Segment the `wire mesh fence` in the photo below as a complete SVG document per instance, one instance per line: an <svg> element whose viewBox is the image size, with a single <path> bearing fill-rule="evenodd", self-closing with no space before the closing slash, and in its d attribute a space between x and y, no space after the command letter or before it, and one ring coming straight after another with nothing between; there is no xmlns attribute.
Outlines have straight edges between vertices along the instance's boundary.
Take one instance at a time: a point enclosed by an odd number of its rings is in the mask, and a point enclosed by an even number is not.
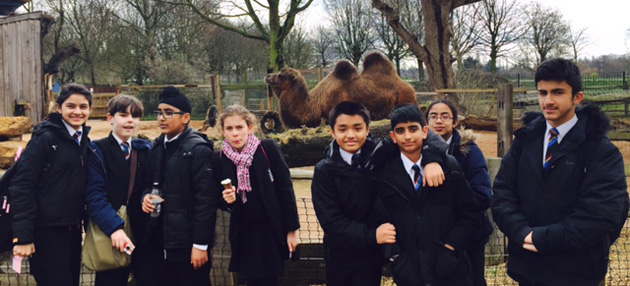
<svg viewBox="0 0 630 286"><path fill-rule="evenodd" d="M299 198L297 202L301 225L300 236L302 241L300 261L285 263L285 274L281 280L281 285L325 285L325 264L323 258L323 232L318 223L310 198ZM229 225L229 214L219 210L216 233L216 239L217 243L212 252L213 262L211 274L211 280L214 285L224 286L245 285L243 280L228 271L230 249L227 236ZM506 275L505 262L508 258L505 251L507 242L503 234L495 229L486 247L486 263L485 274L488 285L518 285ZM606 285L630 285L630 226L627 221L620 237L611 248ZM0 285L36 285L32 276L27 261L22 268L22 274L18 275L11 268L11 256L5 253L0 259ZM84 268L81 275L81 285L94 285L94 273ZM384 266L384 272L383 285L393 285L388 266ZM132 281L129 285L134 285Z"/></svg>

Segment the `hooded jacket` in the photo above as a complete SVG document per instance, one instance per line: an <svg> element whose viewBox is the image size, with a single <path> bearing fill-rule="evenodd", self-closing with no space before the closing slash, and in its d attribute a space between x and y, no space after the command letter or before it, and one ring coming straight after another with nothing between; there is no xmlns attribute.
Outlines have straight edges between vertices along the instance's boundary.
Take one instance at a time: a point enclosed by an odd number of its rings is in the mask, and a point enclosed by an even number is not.
<svg viewBox="0 0 630 286"><path fill-rule="evenodd" d="M524 116L523 121L526 125L515 132L514 143L504 158L494 183L494 200L492 204L493 217L499 228L509 238L508 251L508 272L511 276L550 285L597 285L604 279L607 269L610 246L619 234L627 215L628 201L623 159L619 151L605 136L609 127L609 119L596 107L587 105L578 107L576 111L578 122L564 137L552 159L547 170L543 170L542 159L544 134L546 129L546 121L541 113L529 113ZM533 231L533 244L539 253L531 252L522 248L526 236Z"/></svg>
<svg viewBox="0 0 630 286"><path fill-rule="evenodd" d="M61 113L51 113L48 120L43 122L35 128L32 138L20 158L19 168L10 183L9 192L11 199L13 237L17 239L17 244L26 244L34 242L34 228L39 227L62 226L78 226L84 217L84 194L86 178L86 169L85 164L90 142L88 136L90 128L84 125L80 145L71 137L67 129L63 123Z"/></svg>
<svg viewBox="0 0 630 286"><path fill-rule="evenodd" d="M149 155L150 177L150 182L158 182L164 200L162 204L160 218L162 222L162 247L166 250L182 250L188 254L176 257L166 256L175 259L189 259L190 255L188 251L195 244L213 246L216 220L216 212L219 202L219 198L211 165L212 145L206 136L187 127L176 140L166 143L168 147L165 148L165 134L156 139ZM144 194L151 193L151 184L145 189Z"/></svg>
<svg viewBox="0 0 630 286"><path fill-rule="evenodd" d="M482 245L486 243L489 236L492 232L493 228L488 216L488 210L490 206L492 197L491 186L491 182L485 158L479 147L475 142L474 135L468 131L459 132L458 130L454 130L448 150L448 154L453 155L458 162L473 192L482 211L480 214L482 222L481 226L474 236L472 244Z"/></svg>

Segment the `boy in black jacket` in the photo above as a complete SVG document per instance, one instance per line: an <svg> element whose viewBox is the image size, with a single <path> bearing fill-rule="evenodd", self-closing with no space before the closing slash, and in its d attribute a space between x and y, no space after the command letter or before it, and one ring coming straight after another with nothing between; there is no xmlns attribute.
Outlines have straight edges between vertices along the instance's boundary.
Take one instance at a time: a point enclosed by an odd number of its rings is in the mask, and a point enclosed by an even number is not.
<svg viewBox="0 0 630 286"><path fill-rule="evenodd" d="M13 254L24 257L30 257L31 272L39 285L79 285L79 277L81 265L81 223L84 213L84 194L86 178L85 161L89 145L88 135L90 128L85 125L91 111L92 95L84 86L77 84L68 84L63 87L56 101L57 113L50 113L48 120L36 127L32 138L20 159L19 167L9 186L12 205L12 226L14 238Z"/></svg>
<svg viewBox="0 0 630 286"><path fill-rule="evenodd" d="M162 193L161 212L159 216L158 231L153 234L161 236L161 245L164 251L163 285L210 285L209 274L211 266L209 254L214 242L214 234L219 197L211 166L212 145L206 136L189 128L191 106L188 98L175 87L168 87L163 90L156 115L162 135L156 139L149 157L151 183L158 183ZM157 207L151 201L155 199L150 193L152 187L148 187L143 200L143 211L150 213Z"/></svg>
<svg viewBox="0 0 630 286"><path fill-rule="evenodd" d="M91 219L112 241L112 246L121 251L125 252L125 243L133 249L131 266L112 270L96 272L95 286L110 286L127 285L129 273L133 273L137 285L157 285L159 274L157 261L161 252L160 249L151 249L145 241L145 235L149 216L142 212L141 205L141 195L146 182L148 167L147 160L151 146L149 141L131 138L140 125L140 120L144 112L142 104L137 98L127 95L119 95L109 100L107 119L112 125L112 131L108 137L96 141L92 141L90 145L92 152L88 160L86 199L87 208ZM116 212L122 205L126 205L133 239L137 244L124 232L124 221ZM132 189L129 193L130 175L134 175ZM135 167L131 165L135 158Z"/></svg>
<svg viewBox="0 0 630 286"><path fill-rule="evenodd" d="M378 158L384 158L383 162L378 162L375 171L378 194L386 208L390 219L396 229L396 244L390 260L393 261L392 271L395 283L400 286L417 285L471 285L469 263L466 253L467 243L472 238L480 224L479 209L475 198L457 162L452 156L444 154L440 159L439 163L445 171L446 177L445 183L438 187L425 187L421 185L423 174L422 163L425 159L421 151L428 133L428 128L425 124L421 110L416 105L401 105L392 110L390 138L398 145L389 144L378 150Z"/></svg>
<svg viewBox="0 0 630 286"><path fill-rule="evenodd" d="M523 119L525 126L516 131L514 143L503 159L494 183L494 200L491 207L493 216L499 228L509 239L508 249L509 259L507 264L508 274L521 285L600 285L606 276L610 246L619 235L628 214L628 198L623 158L616 146L611 143L606 134L609 128L609 119L595 106L578 107L583 98L580 69L573 62L559 58L545 61L538 68L535 74L541 113L528 113Z"/></svg>
<svg viewBox="0 0 630 286"><path fill-rule="evenodd" d="M320 224L325 232L324 240L326 269L326 281L328 286L343 285L380 285L381 279L382 256L377 244L391 244L396 242L396 230L392 224L388 223L379 224L374 217L376 192L373 181L368 173L372 153L377 145L369 137L369 111L359 103L347 101L340 103L331 110L329 121L334 140L326 153L327 158L323 159L316 165L311 188L314 207ZM441 184L443 174L439 165L433 163L436 175L428 182L432 184ZM432 153L443 154L444 149ZM437 143L447 147L442 140ZM438 136L433 137L440 141Z"/></svg>

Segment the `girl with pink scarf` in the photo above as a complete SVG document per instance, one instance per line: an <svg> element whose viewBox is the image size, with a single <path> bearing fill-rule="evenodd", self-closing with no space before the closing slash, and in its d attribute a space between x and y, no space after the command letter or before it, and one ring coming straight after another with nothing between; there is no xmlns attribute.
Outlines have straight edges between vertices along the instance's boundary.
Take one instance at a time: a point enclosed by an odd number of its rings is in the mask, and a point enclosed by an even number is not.
<svg viewBox="0 0 630 286"><path fill-rule="evenodd" d="M255 118L253 114L240 105L227 106L218 119L224 138L222 151L216 153L213 159L213 166L217 183L230 178L231 184L220 187L225 204L223 208L231 212L229 239L231 244L232 253L229 270L247 278L247 285L277 286L283 271L283 261L293 255L300 241L298 233L299 223L295 198L289 170L278 147L273 140L260 140L253 133Z"/></svg>

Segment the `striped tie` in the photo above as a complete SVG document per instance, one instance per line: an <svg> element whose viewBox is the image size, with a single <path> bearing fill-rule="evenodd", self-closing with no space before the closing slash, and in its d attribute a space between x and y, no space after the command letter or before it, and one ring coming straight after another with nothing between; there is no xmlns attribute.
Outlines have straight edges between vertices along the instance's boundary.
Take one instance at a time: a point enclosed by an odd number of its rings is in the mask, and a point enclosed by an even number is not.
<svg viewBox="0 0 630 286"><path fill-rule="evenodd" d="M417 191L419 191L421 185L422 179L423 176L421 175L420 171L420 167L416 164L415 163L412 167L413 170L415 171L414 176L414 189Z"/></svg>
<svg viewBox="0 0 630 286"><path fill-rule="evenodd" d="M544 165L544 166L545 171L548 167L551 159L559 146L557 137L559 133L559 131L555 128L553 128L549 130L550 137L548 142L546 155Z"/></svg>
<svg viewBox="0 0 630 286"><path fill-rule="evenodd" d="M128 142L123 142L119 145L121 145L122 150L125 155L125 159L128 160L130 156L130 147Z"/></svg>
<svg viewBox="0 0 630 286"><path fill-rule="evenodd" d="M77 131L72 135L74 136L72 136L75 141L79 146L80 144L80 138L82 133L81 131Z"/></svg>

